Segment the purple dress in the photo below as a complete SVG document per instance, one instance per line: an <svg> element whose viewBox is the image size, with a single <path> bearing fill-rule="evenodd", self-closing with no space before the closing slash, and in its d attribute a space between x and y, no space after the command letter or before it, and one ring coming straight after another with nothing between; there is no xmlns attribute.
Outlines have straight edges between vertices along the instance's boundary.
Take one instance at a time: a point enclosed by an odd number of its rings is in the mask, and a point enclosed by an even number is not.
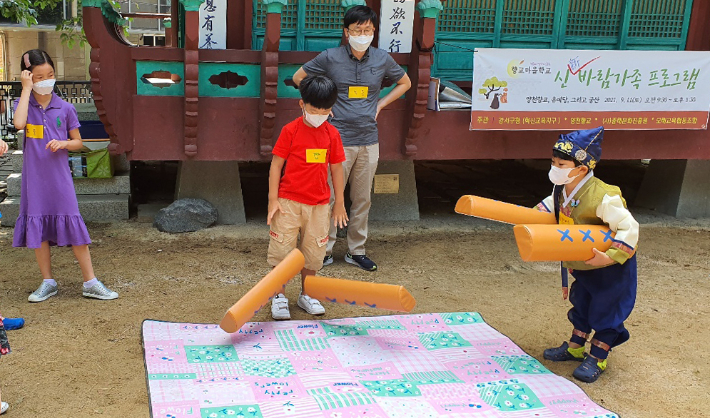
<svg viewBox="0 0 710 418"><path fill-rule="evenodd" d="M13 247L39 248L44 241L60 246L90 244L89 234L79 210L68 160L68 151L64 149L53 152L45 147L51 139L68 140L68 132L80 126L76 109L53 93L50 103L45 110L40 106L33 95L30 96L24 145L20 209L14 232ZM16 109L19 100L15 100Z"/></svg>

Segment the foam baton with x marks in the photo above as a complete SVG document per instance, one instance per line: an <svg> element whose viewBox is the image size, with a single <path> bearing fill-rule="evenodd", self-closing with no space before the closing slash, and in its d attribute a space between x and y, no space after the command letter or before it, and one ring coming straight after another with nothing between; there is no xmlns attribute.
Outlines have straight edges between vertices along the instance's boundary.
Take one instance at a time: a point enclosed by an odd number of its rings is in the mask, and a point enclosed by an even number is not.
<svg viewBox="0 0 710 418"><path fill-rule="evenodd" d="M516 225L513 230L521 257L525 261L586 261L594 257L593 248L603 252L607 251L614 242L615 233L605 226L595 225L556 225Z"/></svg>

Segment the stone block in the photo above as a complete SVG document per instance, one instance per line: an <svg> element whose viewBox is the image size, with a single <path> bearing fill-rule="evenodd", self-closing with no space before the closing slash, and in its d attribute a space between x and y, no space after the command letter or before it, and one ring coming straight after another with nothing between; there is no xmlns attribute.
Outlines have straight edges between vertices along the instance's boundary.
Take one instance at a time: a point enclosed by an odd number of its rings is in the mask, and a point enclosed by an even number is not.
<svg viewBox="0 0 710 418"><path fill-rule="evenodd" d="M127 158L126 154L122 154L117 156L111 156L115 174L116 173L126 173L130 171L130 163ZM12 171L16 173L21 173L23 164L23 151L14 151L11 155Z"/></svg>
<svg viewBox="0 0 710 418"><path fill-rule="evenodd" d="M635 202L636 206L651 209L674 216L691 218L710 217L710 161L704 160L651 160Z"/></svg>
<svg viewBox="0 0 710 418"><path fill-rule="evenodd" d="M130 195L83 195L77 197L80 212L85 222L99 222L119 220L127 220L129 216ZM19 209L20 201L19 197L9 197L0 203L0 212L4 215L0 219L2 226L13 227L19 215Z"/></svg>
<svg viewBox="0 0 710 418"><path fill-rule="evenodd" d="M369 220L376 221L396 221L419 220L419 210L415 176L413 161L409 160L403 161L379 161L376 175L386 175L397 174L399 177L399 189L397 193L376 193L373 186L372 203L370 211Z"/></svg>
<svg viewBox="0 0 710 418"><path fill-rule="evenodd" d="M217 223L229 225L246 223L238 161L184 161L180 163L176 188L176 199L191 198L203 199L215 206L219 214Z"/></svg>
<svg viewBox="0 0 710 418"><path fill-rule="evenodd" d="M20 173L22 172L23 160L23 151L19 150L12 152L11 157L10 155L12 166L12 171L15 173Z"/></svg>
<svg viewBox="0 0 710 418"><path fill-rule="evenodd" d="M74 179L74 184L76 195L90 195L113 194L131 194L130 183L130 177L126 172L108 179L98 179L78 178ZM8 196L20 196L21 188L21 179L22 175L19 173L12 173L7 180L7 192Z"/></svg>

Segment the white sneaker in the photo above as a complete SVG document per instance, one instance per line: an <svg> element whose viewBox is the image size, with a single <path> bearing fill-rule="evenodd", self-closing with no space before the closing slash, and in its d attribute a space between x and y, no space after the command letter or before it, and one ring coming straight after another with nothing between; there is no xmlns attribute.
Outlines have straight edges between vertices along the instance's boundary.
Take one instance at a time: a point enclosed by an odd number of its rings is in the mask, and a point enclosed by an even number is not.
<svg viewBox="0 0 710 418"><path fill-rule="evenodd" d="M58 293L58 286L54 285L54 286L47 283L43 281L37 290L36 290L28 297L28 301L33 303L40 302L44 301Z"/></svg>
<svg viewBox="0 0 710 418"><path fill-rule="evenodd" d="M118 293L107 288L105 286L102 282L99 281L90 288L83 287L83 296L89 298L104 300L111 300L115 299L119 297Z"/></svg>
<svg viewBox="0 0 710 418"><path fill-rule="evenodd" d="M9 408L9 404L5 402L1 402L0 405L0 414L4 414L8 409Z"/></svg>
<svg viewBox="0 0 710 418"><path fill-rule="evenodd" d="M272 299L272 303L271 310L273 319L278 320L287 320L291 318L289 309L288 304L288 299L281 293Z"/></svg>
<svg viewBox="0 0 710 418"><path fill-rule="evenodd" d="M325 309L318 300L310 297L308 295L300 294L298 300L297 304L308 313L312 315L322 315L325 313Z"/></svg>

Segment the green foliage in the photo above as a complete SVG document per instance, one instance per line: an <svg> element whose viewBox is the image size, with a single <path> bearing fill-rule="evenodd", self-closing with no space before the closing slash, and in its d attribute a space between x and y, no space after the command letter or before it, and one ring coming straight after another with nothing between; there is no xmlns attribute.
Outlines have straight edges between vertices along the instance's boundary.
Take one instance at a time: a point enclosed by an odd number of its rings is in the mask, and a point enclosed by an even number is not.
<svg viewBox="0 0 710 418"><path fill-rule="evenodd" d="M52 8L61 3L61 0L0 0L0 12L4 18L12 20L18 23L25 23L28 27L37 24L37 10L39 9Z"/></svg>
<svg viewBox="0 0 710 418"><path fill-rule="evenodd" d="M28 27L38 24L37 19L37 10L43 10L49 8L61 7L62 0L0 0L0 13L4 18L12 20L19 23L25 23ZM82 0L78 0L78 8L76 17L70 17L58 23L56 27L57 31L61 32L60 38L63 44L71 48L78 44L82 48L87 42L86 36L82 27ZM127 32L128 22L132 19L124 19L116 9L120 9L120 5L117 1L107 0L97 0L101 5L102 12L109 21L123 27L124 32L127 36Z"/></svg>

